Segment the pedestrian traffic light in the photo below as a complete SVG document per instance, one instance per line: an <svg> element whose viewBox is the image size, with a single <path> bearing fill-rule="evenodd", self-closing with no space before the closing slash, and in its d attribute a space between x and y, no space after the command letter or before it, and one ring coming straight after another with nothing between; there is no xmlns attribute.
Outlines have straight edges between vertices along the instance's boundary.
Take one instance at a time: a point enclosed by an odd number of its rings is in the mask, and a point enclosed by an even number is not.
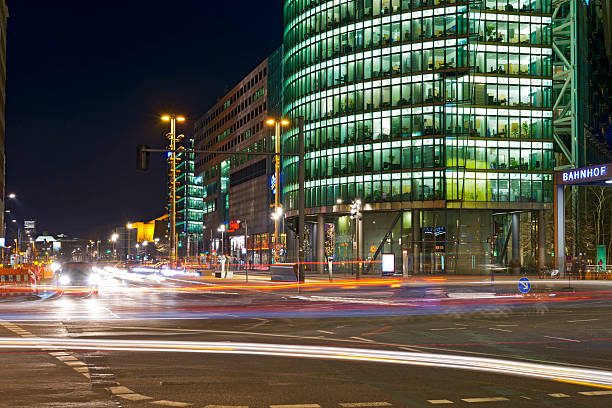
<svg viewBox="0 0 612 408"><path fill-rule="evenodd" d="M149 162L150 154L147 150L149 146L143 145L138 145L137 148L137 170L143 171L147 171L149 168Z"/></svg>

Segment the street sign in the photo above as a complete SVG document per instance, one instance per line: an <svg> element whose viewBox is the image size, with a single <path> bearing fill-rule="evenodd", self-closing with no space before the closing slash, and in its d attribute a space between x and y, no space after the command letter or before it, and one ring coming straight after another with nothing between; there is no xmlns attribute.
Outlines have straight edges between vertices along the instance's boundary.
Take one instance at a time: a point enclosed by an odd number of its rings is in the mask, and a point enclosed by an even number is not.
<svg viewBox="0 0 612 408"><path fill-rule="evenodd" d="M531 285L529 279L525 277L523 277L519 279L518 286L520 292L524 294L528 293L530 291Z"/></svg>
<svg viewBox="0 0 612 408"><path fill-rule="evenodd" d="M370 252L375 253L377 249L377 247L373 245L370 247Z"/></svg>

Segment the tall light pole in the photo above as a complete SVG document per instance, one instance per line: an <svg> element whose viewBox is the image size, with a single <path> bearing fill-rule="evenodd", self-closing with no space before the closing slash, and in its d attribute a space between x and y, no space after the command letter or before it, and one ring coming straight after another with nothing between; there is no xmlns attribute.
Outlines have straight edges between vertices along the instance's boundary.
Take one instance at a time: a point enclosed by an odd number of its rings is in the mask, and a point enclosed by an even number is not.
<svg viewBox="0 0 612 408"><path fill-rule="evenodd" d="M111 236L110 240L113 244L113 257L116 261L117 254L116 247L117 240L119 237L120 236L116 233L113 233Z"/></svg>
<svg viewBox="0 0 612 408"><path fill-rule="evenodd" d="M221 232L221 251L223 256L225 255L224 252L224 233L226 229L225 224L221 224L218 229L219 232Z"/></svg>
<svg viewBox="0 0 612 408"><path fill-rule="evenodd" d="M270 118L265 122L270 126L274 126L275 132L275 154L274 158L275 164L275 202L274 207L275 209L273 217L275 225L274 240L274 263L279 263L279 253L278 249L279 245L279 226L282 213L282 209L280 206L280 156L281 148L280 139L282 126L289 126L290 122L285 119L278 119Z"/></svg>
<svg viewBox="0 0 612 408"><path fill-rule="evenodd" d="M162 116L162 120L170 122L170 132L167 136L170 142L170 155L169 159L170 163L171 203L171 222L170 255L170 260L172 267L176 262L177 247L176 236L176 167L177 163L176 152L177 144L183 137L183 135L176 135L176 122L184 122L186 119L182 116L178 116L174 114Z"/></svg>
<svg viewBox="0 0 612 408"><path fill-rule="evenodd" d="M128 223L127 225L126 223L126 229L128 237L127 240L127 259L130 260L130 248L131 244L130 243L131 229L133 229L133 225L132 223Z"/></svg>

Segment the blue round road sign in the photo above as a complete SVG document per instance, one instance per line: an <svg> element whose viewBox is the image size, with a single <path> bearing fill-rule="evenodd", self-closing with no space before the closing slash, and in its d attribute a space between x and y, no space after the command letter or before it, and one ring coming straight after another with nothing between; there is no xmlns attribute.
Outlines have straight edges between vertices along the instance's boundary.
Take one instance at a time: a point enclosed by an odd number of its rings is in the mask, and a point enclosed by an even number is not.
<svg viewBox="0 0 612 408"><path fill-rule="evenodd" d="M527 293L530 291L531 285L529 279L525 277L521 278L520 277L518 284L518 288L521 293Z"/></svg>

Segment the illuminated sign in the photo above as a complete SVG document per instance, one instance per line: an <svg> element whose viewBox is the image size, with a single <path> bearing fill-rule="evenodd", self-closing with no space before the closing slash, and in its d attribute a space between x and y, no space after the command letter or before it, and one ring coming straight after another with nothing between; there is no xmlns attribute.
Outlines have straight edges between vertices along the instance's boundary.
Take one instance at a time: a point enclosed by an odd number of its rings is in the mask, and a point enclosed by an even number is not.
<svg viewBox="0 0 612 408"><path fill-rule="evenodd" d="M240 229L240 221L229 221L227 228L227 232L233 232Z"/></svg>
<svg viewBox="0 0 612 408"><path fill-rule="evenodd" d="M586 183L611 177L610 170L611 165L598 165L589 167L567 170L560 172L557 177L558 184L575 184Z"/></svg>
<svg viewBox="0 0 612 408"><path fill-rule="evenodd" d="M36 221L34 220L24 220L24 229L35 229L36 227Z"/></svg>
<svg viewBox="0 0 612 408"><path fill-rule="evenodd" d="M276 194L276 176L274 175L272 175L270 181L270 189L271 189L273 194Z"/></svg>
<svg viewBox="0 0 612 408"><path fill-rule="evenodd" d="M395 269L395 255L392 253L382 254L382 270L383 274L394 273Z"/></svg>

